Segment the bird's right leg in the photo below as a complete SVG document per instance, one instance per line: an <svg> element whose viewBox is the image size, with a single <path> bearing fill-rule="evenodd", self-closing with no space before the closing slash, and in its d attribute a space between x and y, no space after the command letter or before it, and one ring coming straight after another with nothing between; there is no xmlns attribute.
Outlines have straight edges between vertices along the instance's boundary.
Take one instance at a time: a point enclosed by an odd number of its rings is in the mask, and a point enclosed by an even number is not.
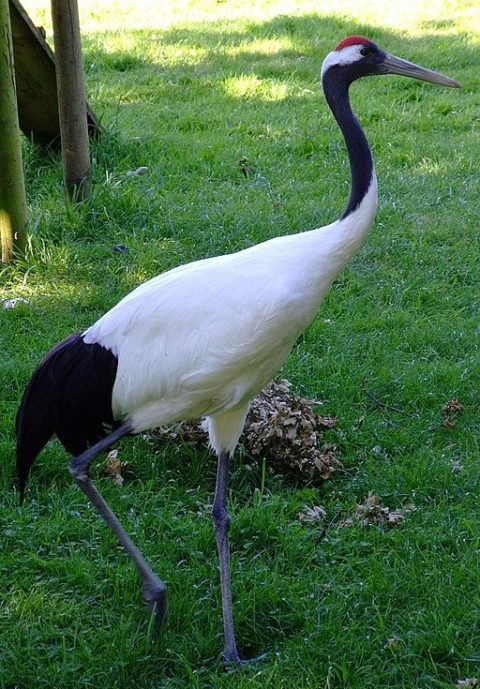
<svg viewBox="0 0 480 689"><path fill-rule="evenodd" d="M220 452L218 458L216 488L212 512L215 528L215 533L219 558L224 632L224 646L223 657L226 662L241 664L235 638L232 603L230 565L230 552L228 535L230 523L230 518L227 508L227 496L230 452Z"/></svg>
<svg viewBox="0 0 480 689"><path fill-rule="evenodd" d="M109 448L117 440L131 431L130 426L126 423L79 455L73 458L69 466L69 470L77 484L96 508L102 517L117 537L121 545L133 561L141 577L143 584L143 597L152 608L155 616L155 625L158 629L166 615L166 586L152 570L137 547L130 538L118 519L90 479L88 472L90 463L98 453Z"/></svg>

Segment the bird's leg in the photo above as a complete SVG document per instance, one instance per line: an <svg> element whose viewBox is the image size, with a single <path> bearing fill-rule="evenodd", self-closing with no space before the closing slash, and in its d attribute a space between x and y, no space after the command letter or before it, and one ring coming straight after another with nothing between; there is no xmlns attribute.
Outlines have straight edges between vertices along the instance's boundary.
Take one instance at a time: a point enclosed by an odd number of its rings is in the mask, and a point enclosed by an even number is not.
<svg viewBox="0 0 480 689"><path fill-rule="evenodd" d="M117 518L100 493L93 484L88 473L88 469L91 462L98 453L108 448L120 438L131 431L130 426L126 423L73 459L68 469L78 485L97 509L101 516L117 537L121 545L133 561L142 579L143 585L143 597L152 608L155 618L155 625L158 629L164 619L166 611L166 586L152 570L137 547L130 538Z"/></svg>
<svg viewBox="0 0 480 689"><path fill-rule="evenodd" d="M215 533L219 559L221 586L224 633L224 649L223 654L224 660L228 662L241 663L237 650L234 629L231 588L230 563L230 554L228 534L230 522L230 518L227 508L227 493L230 456L228 452L221 452L218 457L216 488L212 512L215 528Z"/></svg>

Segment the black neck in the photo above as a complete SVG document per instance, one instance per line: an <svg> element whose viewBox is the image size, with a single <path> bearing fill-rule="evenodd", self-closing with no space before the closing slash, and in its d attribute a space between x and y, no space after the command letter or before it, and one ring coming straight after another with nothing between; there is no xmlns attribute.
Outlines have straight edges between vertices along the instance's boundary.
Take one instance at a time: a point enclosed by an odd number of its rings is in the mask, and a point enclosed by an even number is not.
<svg viewBox="0 0 480 689"><path fill-rule="evenodd" d="M342 220L357 208L366 194L372 181L374 165L370 148L364 133L356 117L351 109L348 92L349 84L348 77L342 69L337 66L331 66L325 73L322 80L324 93L328 104L344 136L349 158L351 171L351 191L348 204L341 218Z"/></svg>

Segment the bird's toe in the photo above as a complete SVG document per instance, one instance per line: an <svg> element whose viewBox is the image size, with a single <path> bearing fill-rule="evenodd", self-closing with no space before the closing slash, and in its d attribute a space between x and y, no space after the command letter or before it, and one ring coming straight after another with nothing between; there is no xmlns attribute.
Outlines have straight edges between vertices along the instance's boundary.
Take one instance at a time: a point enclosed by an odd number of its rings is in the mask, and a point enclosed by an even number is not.
<svg viewBox="0 0 480 689"><path fill-rule="evenodd" d="M144 599L151 609L151 624L155 635L157 634L165 619L167 611L167 590L165 584L159 580L154 582L146 582L143 588L143 597Z"/></svg>
<svg viewBox="0 0 480 689"><path fill-rule="evenodd" d="M227 670L232 671L241 667L245 667L246 668L254 666L259 663L263 661L267 657L267 653L260 654L260 655L253 658L248 659L244 659L239 657L238 653L232 654L228 654L224 652L223 657L224 664Z"/></svg>

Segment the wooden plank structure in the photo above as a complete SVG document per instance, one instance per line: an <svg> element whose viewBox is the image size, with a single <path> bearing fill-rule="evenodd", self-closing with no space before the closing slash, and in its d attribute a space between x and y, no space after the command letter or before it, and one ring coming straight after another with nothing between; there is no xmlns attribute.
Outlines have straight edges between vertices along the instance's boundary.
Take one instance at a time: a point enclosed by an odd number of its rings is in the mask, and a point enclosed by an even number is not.
<svg viewBox="0 0 480 689"><path fill-rule="evenodd" d="M28 217L23 170L21 139L18 118L15 83L12 77L13 67L13 53L9 7L8 0L0 0L0 115L0 227L1 259L2 263L8 263L24 251L26 243L26 229Z"/></svg>
<svg viewBox="0 0 480 689"><path fill-rule="evenodd" d="M60 148L60 129L56 79L55 56L46 41L43 31L35 26L18 0L9 0L14 56L14 66L20 127L26 136L39 144ZM87 103L87 121L90 136L98 136L100 127Z"/></svg>

